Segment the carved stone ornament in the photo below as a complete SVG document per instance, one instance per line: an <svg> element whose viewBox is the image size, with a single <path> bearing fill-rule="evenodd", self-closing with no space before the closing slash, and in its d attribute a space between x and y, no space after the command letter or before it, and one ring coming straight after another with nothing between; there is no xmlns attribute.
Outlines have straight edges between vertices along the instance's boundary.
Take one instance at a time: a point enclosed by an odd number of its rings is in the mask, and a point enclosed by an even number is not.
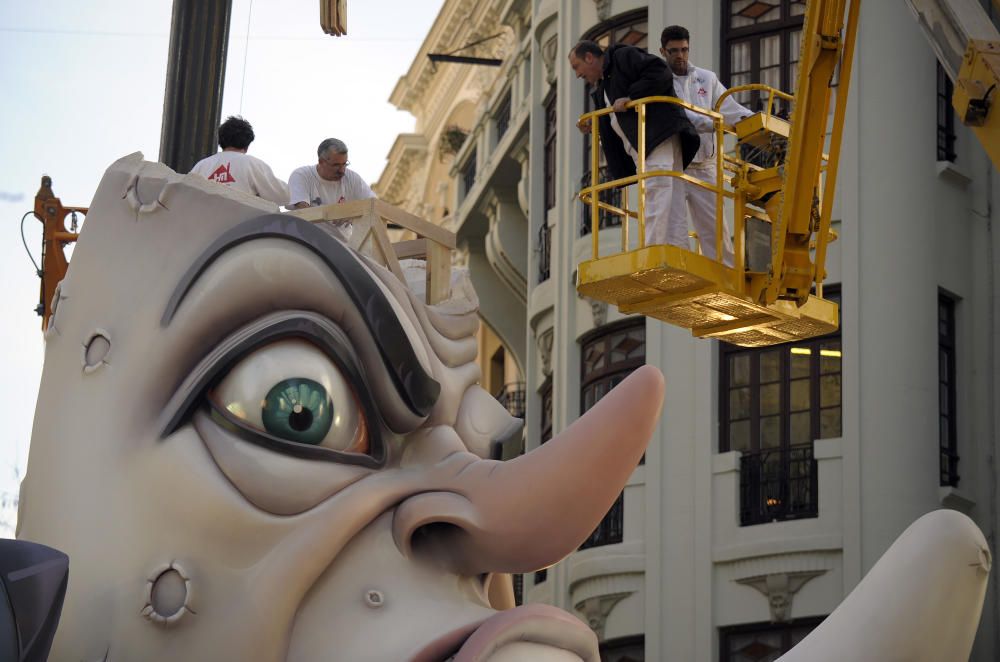
<svg viewBox="0 0 1000 662"><path fill-rule="evenodd" d="M590 299L593 321L595 328L602 326L607 322L608 306L606 302Z"/></svg>
<svg viewBox="0 0 1000 662"><path fill-rule="evenodd" d="M597 16L600 21L604 21L609 18L611 11L611 0L594 0L597 8Z"/></svg>
<svg viewBox="0 0 1000 662"><path fill-rule="evenodd" d="M786 573L777 573L737 580L738 583L750 586L761 592L768 600L772 623L781 623L790 619L792 610L792 601L795 593L810 580L825 573L823 570L817 571Z"/></svg>
<svg viewBox="0 0 1000 662"><path fill-rule="evenodd" d="M588 598L575 607L585 618L590 628L597 634L598 640L604 640L604 630L608 616L616 604L629 595L629 593L617 593Z"/></svg>
<svg viewBox="0 0 1000 662"><path fill-rule="evenodd" d="M552 368L551 361L554 336L553 329L550 328L538 336L536 340L538 348L538 352L542 373L544 377L549 377L552 373Z"/></svg>
<svg viewBox="0 0 1000 662"><path fill-rule="evenodd" d="M545 68L546 80L549 85L555 84L557 71L556 73L555 61L558 44L557 35L553 35L542 47L541 52Z"/></svg>

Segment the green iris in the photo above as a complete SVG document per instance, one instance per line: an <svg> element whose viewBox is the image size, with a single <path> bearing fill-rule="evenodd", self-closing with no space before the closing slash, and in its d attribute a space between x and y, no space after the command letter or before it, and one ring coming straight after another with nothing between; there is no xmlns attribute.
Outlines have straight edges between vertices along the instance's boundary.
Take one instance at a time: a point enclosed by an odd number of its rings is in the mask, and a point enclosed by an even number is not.
<svg viewBox="0 0 1000 662"><path fill-rule="evenodd" d="M333 406L325 388L320 384L307 378L289 378L277 383L271 388L262 404L262 421L266 430L277 437L299 443L318 445L323 441L330 429L333 422Z"/></svg>

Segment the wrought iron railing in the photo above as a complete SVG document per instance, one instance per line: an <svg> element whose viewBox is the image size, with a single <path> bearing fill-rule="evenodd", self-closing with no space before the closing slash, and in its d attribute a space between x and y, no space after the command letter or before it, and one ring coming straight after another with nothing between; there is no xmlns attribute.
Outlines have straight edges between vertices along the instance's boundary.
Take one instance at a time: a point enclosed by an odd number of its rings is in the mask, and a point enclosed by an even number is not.
<svg viewBox="0 0 1000 662"><path fill-rule="evenodd" d="M495 114L496 130L497 137L496 138L498 144L507 131L509 127L511 116L511 95L509 91L499 105Z"/></svg>
<svg viewBox="0 0 1000 662"><path fill-rule="evenodd" d="M599 228L620 227L622 222L622 217L612 212L602 209L599 213ZM622 207L622 188L613 188L600 192L599 197L600 201L618 207ZM589 205L582 205L580 236L591 234L592 228ZM599 182L610 181L606 166L600 166L599 171ZM589 170L581 177L581 188L591 186L591 174Z"/></svg>
<svg viewBox="0 0 1000 662"><path fill-rule="evenodd" d="M544 282L550 278L551 256L551 236L552 228L546 222L539 228L537 248L539 254L538 267L538 283Z"/></svg>
<svg viewBox="0 0 1000 662"><path fill-rule="evenodd" d="M462 169L460 174L463 187L462 192L464 197L468 195L475 183L477 163L477 153L475 149L472 149Z"/></svg>
<svg viewBox="0 0 1000 662"><path fill-rule="evenodd" d="M624 504L624 492L618 497L608 512L591 535L579 546L580 550L623 542Z"/></svg>
<svg viewBox="0 0 1000 662"><path fill-rule="evenodd" d="M526 391L524 382L517 382L504 385L494 396L508 411L513 416L519 418L524 418L525 414L525 401Z"/></svg>
<svg viewBox="0 0 1000 662"><path fill-rule="evenodd" d="M740 461L740 524L744 526L779 521L818 517L818 473L811 443L783 448L743 452Z"/></svg>

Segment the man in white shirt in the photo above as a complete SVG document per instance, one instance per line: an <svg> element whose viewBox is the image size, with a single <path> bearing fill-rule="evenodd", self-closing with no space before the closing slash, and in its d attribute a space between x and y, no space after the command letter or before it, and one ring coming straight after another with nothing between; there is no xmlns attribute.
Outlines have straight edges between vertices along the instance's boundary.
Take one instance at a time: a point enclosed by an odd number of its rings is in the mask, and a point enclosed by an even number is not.
<svg viewBox="0 0 1000 662"><path fill-rule="evenodd" d="M321 142L317 150L318 160L316 165L301 166L289 175L290 207L297 208L341 203L353 200L372 198L377 197L365 181L355 172L349 169L348 149L345 143L335 138L329 138Z"/></svg>
<svg viewBox="0 0 1000 662"><path fill-rule="evenodd" d="M317 164L303 166L293 171L289 177L290 208L299 209L307 207L341 203L354 200L376 198L375 194L368 185L356 172L349 170L348 149L344 142L335 138L327 138L320 143L317 150L318 160ZM352 227L349 221L337 227L343 240L347 241L351 237Z"/></svg>
<svg viewBox="0 0 1000 662"><path fill-rule="evenodd" d="M270 201L278 205L287 205L289 200L288 188L284 181L277 178L266 163L246 153L255 136L251 124L240 116L230 116L219 128L218 135L222 151L197 162L190 172L207 178L213 181Z"/></svg>
<svg viewBox="0 0 1000 662"><path fill-rule="evenodd" d="M713 109L719 98L726 90L714 72L691 65L688 60L690 35L687 29L681 26L668 26L662 31L660 51L673 75L675 95L684 101L705 109ZM679 182L679 188L688 203L692 224L698 235L703 254L716 260L716 236L715 231L716 195L711 191L686 182ZM701 146L685 173L713 185L717 182L715 133L699 131ZM719 110L724 118L725 123L730 125L754 113L738 103L733 96L727 96ZM723 250L723 262L729 266L733 266L733 244L724 223Z"/></svg>

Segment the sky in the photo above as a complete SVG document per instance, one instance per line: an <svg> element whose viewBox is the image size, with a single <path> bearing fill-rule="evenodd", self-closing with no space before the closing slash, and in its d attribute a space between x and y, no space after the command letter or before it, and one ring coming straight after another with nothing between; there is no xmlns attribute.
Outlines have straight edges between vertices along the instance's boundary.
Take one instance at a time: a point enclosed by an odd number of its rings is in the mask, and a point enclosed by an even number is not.
<svg viewBox="0 0 1000 662"><path fill-rule="evenodd" d="M40 284L21 238L20 220L31 208L43 174L53 177L53 191L65 206L88 206L105 169L120 157L140 150L149 161L158 158L172 2L168 0L36 0L30 3L0 0L0 241L0 281L6 300L0 307L0 363L3 367L0 399L0 537L13 535L13 503L26 466L44 349L39 317L34 313ZM296 167L315 162L315 148L324 137L340 137L350 148L351 167L370 183L377 181L396 135L414 130L414 117L393 107L387 100L398 79L406 73L444 0L348 0L347 36L334 39L321 31L316 0L233 0L222 115L241 114L253 124L256 136L249 152L267 161L283 180ZM37 262L41 246L41 225L31 214L24 221L24 240Z"/></svg>

